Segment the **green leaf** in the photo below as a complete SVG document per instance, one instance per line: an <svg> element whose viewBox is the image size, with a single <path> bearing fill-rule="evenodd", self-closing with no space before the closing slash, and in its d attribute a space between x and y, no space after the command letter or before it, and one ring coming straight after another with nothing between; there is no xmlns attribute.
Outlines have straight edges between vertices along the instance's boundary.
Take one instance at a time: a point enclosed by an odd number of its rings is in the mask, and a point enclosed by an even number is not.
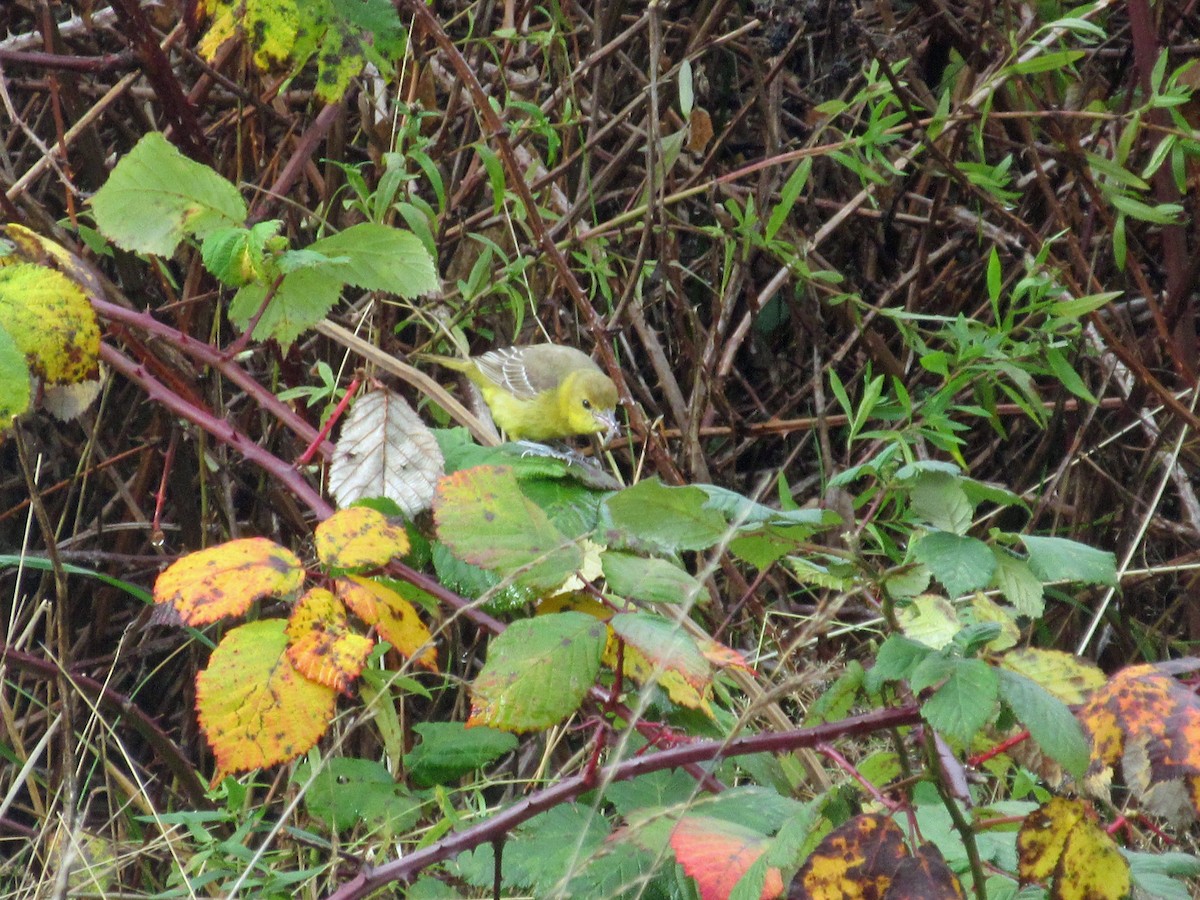
<svg viewBox="0 0 1200 900"><path fill-rule="evenodd" d="M1180 204L1172 203L1164 203L1152 205L1145 203L1130 196L1113 192L1107 195L1107 199L1119 212L1132 218L1153 224L1166 225L1177 224L1184 208Z"/></svg>
<svg viewBox="0 0 1200 900"><path fill-rule="evenodd" d="M1055 318L1079 318L1105 306L1113 300L1121 296L1124 291L1112 291L1092 295L1088 295L1068 300L1057 301L1051 305L1050 312Z"/></svg>
<svg viewBox="0 0 1200 900"><path fill-rule="evenodd" d="M300 785L308 784L304 797L305 806L310 815L337 831L345 831L363 822L373 827L385 826L395 833L410 829L420 817L422 801L410 793L402 784L398 784L385 766L374 760L335 756L327 760L315 777L311 777L311 766L307 760L298 765L293 781Z"/></svg>
<svg viewBox="0 0 1200 900"><path fill-rule="evenodd" d="M940 649L951 643L963 626L951 601L944 597L934 594L925 594L914 598L909 604L897 605L895 613L898 625L905 636L933 649Z"/></svg>
<svg viewBox="0 0 1200 900"><path fill-rule="evenodd" d="M949 678L960 660L945 652L934 652L927 656L917 665L908 679L910 687L914 693L920 693L930 688L941 684Z"/></svg>
<svg viewBox="0 0 1200 900"><path fill-rule="evenodd" d="M267 242L277 235L281 223L278 219L257 224L250 229L240 226L218 228L208 234L202 244L201 251L204 267L227 286L239 287L255 280L261 281L265 279L266 270L265 253Z"/></svg>
<svg viewBox="0 0 1200 900"><path fill-rule="evenodd" d="M625 643L624 674L642 683L656 681L677 704L691 708L702 708L712 680L713 666L692 637L675 622L661 616L647 613L617 613L609 622L613 635Z"/></svg>
<svg viewBox="0 0 1200 900"><path fill-rule="evenodd" d="M24 355L4 327L0 325L0 432L11 426L16 417L28 410L31 398L30 374Z"/></svg>
<svg viewBox="0 0 1200 900"><path fill-rule="evenodd" d="M1010 506L1018 506L1022 508L1027 508L1025 501L1017 494L1001 486L981 481L960 475L959 482L972 507L978 507L981 503L989 502L1001 507Z"/></svg>
<svg viewBox="0 0 1200 900"><path fill-rule="evenodd" d="M336 272L343 281L366 290L386 291L408 298L435 291L439 283L434 263L422 242L413 233L374 223L359 223L339 233L312 243L307 249L332 257L344 257L346 261L337 265Z"/></svg>
<svg viewBox="0 0 1200 900"><path fill-rule="evenodd" d="M992 718L999 690L999 680L995 670L981 659L955 659L948 679L921 707L922 717L934 728L946 736L966 745Z"/></svg>
<svg viewBox="0 0 1200 900"><path fill-rule="evenodd" d="M511 468L496 466L481 466L444 476L439 482L434 503L434 518L439 539L465 561L513 578L515 582L538 590L556 588L577 571L583 560L582 550L556 528L543 511L523 494Z"/></svg>
<svg viewBox="0 0 1200 900"><path fill-rule="evenodd" d="M404 758L405 765L414 784L425 788L438 784L450 784L469 773L516 749L518 745L517 739L513 734L482 726L470 728L459 722L428 722L414 724L413 729L421 736L421 741Z"/></svg>
<svg viewBox="0 0 1200 900"><path fill-rule="evenodd" d="M495 573L466 562L453 555L452 551L441 542L434 542L431 546L431 560L440 584L466 597L481 597L488 594L487 610L494 612L508 612L518 610L538 599L537 593L528 588L514 583L500 588L501 580Z"/></svg>
<svg viewBox="0 0 1200 900"><path fill-rule="evenodd" d="M877 694L881 686L888 681L907 680L921 662L933 652L930 647L900 635L893 634L886 639L877 652L874 666L868 670L864 679L864 689L871 694Z"/></svg>
<svg viewBox="0 0 1200 900"><path fill-rule="evenodd" d="M159 133L148 133L117 164L105 184L93 197L91 202L99 231L123 249L169 257L183 239L190 236L202 238L219 227L243 225L248 212L244 201L235 186L208 167L186 158Z"/></svg>
<svg viewBox="0 0 1200 900"><path fill-rule="evenodd" d="M812 167L812 157L806 157L800 161L781 189L779 201L772 210L764 232L765 240L772 241L787 219L808 180Z"/></svg>
<svg viewBox="0 0 1200 900"><path fill-rule="evenodd" d="M1006 70L1012 74L1032 74L1054 70L1067 67L1084 56L1085 52L1081 50L1065 50L1061 51L1044 53L1027 60L1017 62Z"/></svg>
<svg viewBox="0 0 1200 900"><path fill-rule="evenodd" d="M640 809L659 807L684 807L696 801L697 784L686 772L676 769L667 771L661 770L637 776L627 781L612 783L605 792L604 801L612 805L616 813L623 818L628 818Z"/></svg>
<svg viewBox="0 0 1200 900"><path fill-rule="evenodd" d="M998 304L1003 282L1003 273L997 249L993 246L989 254L986 272L986 282L988 296L994 307Z"/></svg>
<svg viewBox="0 0 1200 900"><path fill-rule="evenodd" d="M1053 374L1072 394L1088 403L1093 404L1098 402L1089 390L1079 375L1067 360L1060 350L1050 347L1046 352L1046 359Z"/></svg>
<svg viewBox="0 0 1200 900"><path fill-rule="evenodd" d="M996 561L988 545L974 538L938 531L925 535L916 542L913 551L914 558L925 564L946 589L952 598L984 587L990 582L996 566Z"/></svg>
<svg viewBox="0 0 1200 900"><path fill-rule="evenodd" d="M679 96L680 110L685 121L690 115L694 104L694 91L692 66L690 60L685 58L681 61L678 73Z"/></svg>
<svg viewBox="0 0 1200 900"><path fill-rule="evenodd" d="M995 584L1009 603L1014 607L1018 614L1036 618L1040 617L1044 610L1044 587L1042 582L1030 569L1028 563L1002 548L993 548L996 563Z"/></svg>
<svg viewBox="0 0 1200 900"><path fill-rule="evenodd" d="M825 689L809 708L803 722L804 727L840 720L850 715L854 706L858 702L866 674L861 664L855 660L851 660L847 665L846 671L829 688Z"/></svg>
<svg viewBox="0 0 1200 900"><path fill-rule="evenodd" d="M656 479L648 479L608 497L602 508L614 533L611 537L634 546L644 545L670 552L705 549L714 545L729 532L724 516L716 510L709 508L709 495L698 487L666 487Z"/></svg>
<svg viewBox="0 0 1200 900"><path fill-rule="evenodd" d="M533 474L538 470L527 464L537 457L526 457L524 461L527 465L515 464L513 470L522 491L536 506L545 512L554 526L568 538L590 537L598 524L600 503L604 497L601 493L572 478L562 477L573 469L586 470L592 467L576 465L560 469L548 469L548 478ZM556 463L560 460L549 460Z"/></svg>
<svg viewBox="0 0 1200 900"><path fill-rule="evenodd" d="M286 348L297 338L326 316L339 299L343 281L329 265L298 270L284 277L259 319L252 336L255 340L264 341L274 339ZM240 329L244 331L261 308L270 286L256 281L246 285L238 291L229 307L229 319Z"/></svg>
<svg viewBox="0 0 1200 900"><path fill-rule="evenodd" d="M693 486L709 496L705 508L717 510L724 514L729 523L743 529L750 529L765 525L776 526L806 526L812 531L825 529L841 523L841 517L831 509L814 508L780 510L761 504L733 491L710 484L698 484Z"/></svg>
<svg viewBox="0 0 1200 900"><path fill-rule="evenodd" d="M733 555L760 570L766 569L780 559L798 550L798 541L785 535L774 529L768 529L759 533L742 534L730 540L728 548Z"/></svg>
<svg viewBox="0 0 1200 900"><path fill-rule="evenodd" d="M1032 680L1005 669L997 669L1000 695L1040 747L1075 778L1081 778L1089 763L1090 749L1079 723L1066 705Z"/></svg>
<svg viewBox="0 0 1200 900"><path fill-rule="evenodd" d="M883 585L888 595L894 599L910 599L926 591L932 578L931 572L926 566L916 563L907 563L884 574Z"/></svg>
<svg viewBox="0 0 1200 900"><path fill-rule="evenodd" d="M609 550L601 554L604 575L612 592L621 596L652 602L679 603L693 603L704 594L703 585L687 572L668 561L656 558L646 558L627 553Z"/></svg>
<svg viewBox="0 0 1200 900"><path fill-rule="evenodd" d="M533 895L538 897L563 896L554 889L567 874L578 870L583 859L602 852L611 829L609 823L601 811L587 804L560 804L520 825L514 840L506 844L504 852L505 866L511 861L516 869L523 872Z"/></svg>
<svg viewBox="0 0 1200 900"><path fill-rule="evenodd" d="M1029 554L1029 566L1035 576L1046 582L1071 581L1112 585L1117 584L1115 556L1111 552L1099 550L1078 542L1063 538L1022 535L1021 539Z"/></svg>
<svg viewBox="0 0 1200 900"><path fill-rule="evenodd" d="M485 664L471 687L472 709L469 725L484 724L507 731L520 732L545 729L561 721L576 710L596 680L607 635L606 624L584 613L564 612L514 622L490 644Z"/></svg>
<svg viewBox="0 0 1200 900"><path fill-rule="evenodd" d="M1112 238L1114 259L1119 271L1124 271L1127 255L1126 218L1124 214L1119 214L1114 225Z"/></svg>
<svg viewBox="0 0 1200 900"><path fill-rule="evenodd" d="M964 535L970 525L974 508L962 486L960 476L942 472L922 472L910 490L910 502L912 510L920 519L936 529L958 535Z"/></svg>

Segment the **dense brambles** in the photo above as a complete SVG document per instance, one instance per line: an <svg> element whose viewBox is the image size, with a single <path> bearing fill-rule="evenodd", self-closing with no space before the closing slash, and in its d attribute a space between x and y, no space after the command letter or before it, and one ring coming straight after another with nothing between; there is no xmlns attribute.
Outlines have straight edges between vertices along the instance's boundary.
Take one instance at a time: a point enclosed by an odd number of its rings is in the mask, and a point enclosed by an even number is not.
<svg viewBox="0 0 1200 900"><path fill-rule="evenodd" d="M0 3L3 221L29 228L0 235L14 275L0 282L0 374L15 385L60 356L93 373L94 332L48 325L15 282L59 295L57 268L79 285L101 323L104 390L87 413L52 419L51 383L0 392L0 413L29 408L0 444L0 588L11 598L0 680L0 883L67 894L183 890L286 897L423 879L418 896L489 894L502 835L505 890L540 896L683 896L726 897L844 876L816 846L896 829L889 866L866 877L992 896L1088 867L1029 847L1040 828L1103 854L1111 891L1129 875L1104 828L1125 807L1164 819L1186 852L1199 774L1178 734L1106 725L1139 690L1170 699L1173 721L1190 721L1189 691L1138 668L1089 701L1082 732L1067 713L1118 668L1192 653L1198 539L1196 235L1198 15L1184 3L850 2L495 4L369 0L46 4ZM341 536L314 551L313 525L332 511L321 467L335 452L320 429L361 366L387 366L349 331L398 358L550 340L583 348L619 386L626 437L608 449L611 476L550 458L495 454L439 429L448 477L425 475L402 562L352 575ZM290 585L149 607L149 592L167 563L237 539L264 540L311 588L299 628ZM255 703L308 685L303 669L329 680L298 741L283 722L225 702L228 681L253 681ZM271 726L264 752L214 759L196 689L252 744ZM1150 853L1132 858L1133 883L1172 897L1193 863ZM476 423L399 366L400 391L428 424ZM287 759L321 739L302 761L204 788L215 773ZM1153 851L1149 819L1119 830L1128 850ZM1061 801L1064 771L1086 781L1092 802ZM353 860L404 866L366 874L326 850L335 837ZM925 856L916 836L937 842L946 859Z"/></svg>

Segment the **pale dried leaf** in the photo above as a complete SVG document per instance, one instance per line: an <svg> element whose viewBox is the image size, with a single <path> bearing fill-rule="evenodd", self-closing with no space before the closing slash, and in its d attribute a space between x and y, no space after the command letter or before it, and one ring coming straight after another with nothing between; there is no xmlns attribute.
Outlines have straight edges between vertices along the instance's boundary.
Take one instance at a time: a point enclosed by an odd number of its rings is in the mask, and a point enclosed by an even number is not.
<svg viewBox="0 0 1200 900"><path fill-rule="evenodd" d="M397 394L381 388L360 397L347 416L330 466L329 489L339 506L344 507L362 498L385 497L396 503L407 516L411 517L430 507L436 482L444 469L444 460L435 438L408 403Z"/></svg>

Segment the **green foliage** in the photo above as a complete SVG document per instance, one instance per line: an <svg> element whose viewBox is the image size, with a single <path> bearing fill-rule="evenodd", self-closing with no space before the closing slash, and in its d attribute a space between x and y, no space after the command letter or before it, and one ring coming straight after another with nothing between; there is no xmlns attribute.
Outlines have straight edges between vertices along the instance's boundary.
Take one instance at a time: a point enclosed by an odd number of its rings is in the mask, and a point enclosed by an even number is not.
<svg viewBox="0 0 1200 900"><path fill-rule="evenodd" d="M345 289L402 298L399 343L520 338L535 319L557 338L583 328L554 300L573 276L599 317L587 341L612 339L647 418L683 416L656 448L687 472L724 457L741 490L779 483L777 503L707 484L675 484L620 448L614 475L589 463L472 445L460 431L437 434L447 462L433 514L405 524L421 548L380 583L417 604L447 671L393 671L395 641L375 644L354 697L320 708L326 742L279 781L297 825L270 821L281 793L224 781L214 810L156 814L136 824L183 827L186 846L161 895L319 893L312 854L376 853L380 837L404 859L452 836L474 847L410 888L413 898L492 892L500 851L502 891L536 896L753 897L797 872L829 830L880 809L939 852L977 897L1043 897L1050 888L1018 882L1017 822L1061 790L1055 769L1021 756L1022 737L1080 784L1094 754L1058 678L1016 662L1058 633L1058 596L1090 609L1089 589L1120 584L1114 554L1071 539L1044 514L1062 495L1015 470L980 474L980 459L1024 460L1020 449L1061 439L1063 409L1093 408L1104 386L1093 365L1131 270L1143 303L1180 271L1156 257L1169 229L1189 223L1187 195L1198 155L1190 76L1165 45L1147 76L1097 97L1084 74L1108 66L1109 24L1101 7L1031 6L1019 36L983 22L975 57L954 43L942 68L875 48L825 95L813 79L782 121L803 124L803 135L771 135L771 154L730 175L719 153L690 145L689 127L707 103L728 135L746 127L717 46L676 44L683 22L654 39L671 50L652 88L662 118L626 131L632 143L593 168L589 160L608 132L574 76L610 58L575 59L577 24L556 8L537 8L535 29L449 16L450 40L471 42L471 71L506 75L485 86L488 110L423 43L412 46L393 5L382 1L208 3L212 24L202 54L239 35L254 66L288 72L274 114L297 98L337 101L369 61L390 101L391 141L363 90L352 154L327 161L343 188L281 218L255 222L236 184L148 134L120 161L91 203L97 228L83 239L150 256L167 283L182 252L229 294L226 317L250 339L291 345L332 310ZM214 504L209 479L225 459L198 440L202 528L243 527L261 486L238 474ZM1135 883L1157 897L1191 896L1181 879L1200 876L1194 856L1127 852ZM0 332L0 421L31 405L24 346ZM687 867L678 834L689 819L730 842L704 847L737 877L718 887ZM331 363L317 360L314 380L278 395L330 410L342 387ZM560 83L530 95L514 76L515 47ZM859 268L852 248L826 246L839 216L852 222L874 265ZM489 832L499 809L519 813L578 778L545 812ZM232 629L237 658L274 672L282 661ZM822 483L844 513L796 506L788 480L805 499ZM675 744L704 748L687 767L650 770ZM642 143L648 162L630 193L612 190ZM797 363L792 333L837 338ZM445 109L476 125L457 146L450 116L421 106L449 97ZM234 136L239 166L261 151L250 126ZM743 391L758 419L718 427ZM830 397L788 382L810 362ZM1079 224L1056 207L1080 203L1090 222L1081 262ZM246 604L300 606L287 591L265 592ZM802 409L800 424L774 421L780 396ZM541 253L554 245L569 266L548 274ZM870 715L899 711L906 724L869 728ZM742 743L771 730L778 742L750 753ZM251 442L276 453L275 421ZM273 179L238 169L237 179L260 190ZM641 246L631 253L622 232L645 225ZM959 232L942 248L927 240L942 227ZM787 726L822 727L820 744ZM247 627L287 642L275 623ZM201 309L190 287L179 307ZM304 523L312 509L275 518ZM38 560L41 571L79 573ZM1171 327L1151 308L1161 338ZM305 232L328 220L342 230Z"/></svg>
<svg viewBox="0 0 1200 900"><path fill-rule="evenodd" d="M414 729L421 737L421 742L403 758L414 782L422 787L436 784L448 784L516 749L519 743L512 734L483 726L468 728L457 722L428 722L415 724Z"/></svg>
<svg viewBox="0 0 1200 900"><path fill-rule="evenodd" d="M361 825L373 831L379 830L390 836L407 831L420 819L424 800L397 783L385 766L375 761L348 757L334 757L323 763L318 759L310 759L298 765L292 780L303 788L306 812L319 822L334 831L346 831Z"/></svg>
<svg viewBox="0 0 1200 900"><path fill-rule="evenodd" d="M159 134L146 135L118 164L103 188L92 199L98 230L123 249L169 257L183 240L200 239L203 262L214 276L237 291L229 306L230 319L242 330L252 327L256 340L275 339L287 346L332 310L346 285L412 297L434 290L438 283L431 256L418 236L383 225L364 222L295 250L279 234L278 221L245 226L248 210L235 186L210 169L185 158Z"/></svg>

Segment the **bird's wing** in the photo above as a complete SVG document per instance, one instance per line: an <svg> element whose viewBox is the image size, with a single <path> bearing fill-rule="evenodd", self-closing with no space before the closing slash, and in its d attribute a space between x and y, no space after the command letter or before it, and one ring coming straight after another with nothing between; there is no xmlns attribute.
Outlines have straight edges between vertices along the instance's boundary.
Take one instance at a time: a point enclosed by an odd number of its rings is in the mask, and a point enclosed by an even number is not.
<svg viewBox="0 0 1200 900"><path fill-rule="evenodd" d="M518 399L532 399L544 391L555 386L554 383L540 384L538 378L529 371L522 348L510 347L491 351L475 358L478 369L488 379L507 390Z"/></svg>

